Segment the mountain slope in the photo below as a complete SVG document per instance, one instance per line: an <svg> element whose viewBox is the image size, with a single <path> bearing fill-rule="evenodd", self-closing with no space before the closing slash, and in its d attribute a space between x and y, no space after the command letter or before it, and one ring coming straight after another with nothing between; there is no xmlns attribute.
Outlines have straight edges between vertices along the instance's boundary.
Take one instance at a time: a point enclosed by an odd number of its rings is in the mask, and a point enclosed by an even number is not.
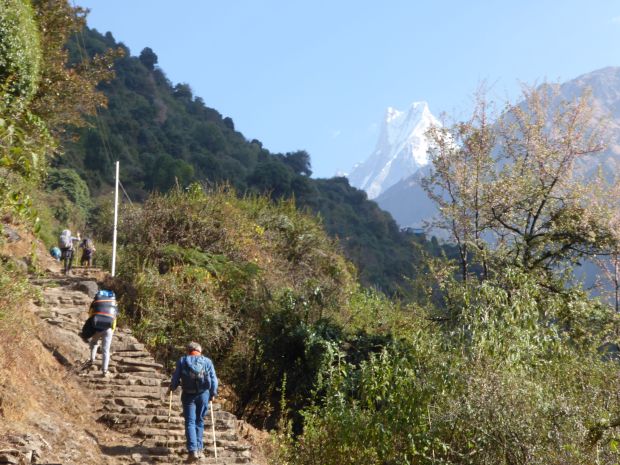
<svg viewBox="0 0 620 465"><path fill-rule="evenodd" d="M596 117L602 118L607 130L607 149L601 153L585 157L579 161L577 169L585 174L594 174L600 165L604 172L609 175L617 173L620 166L620 67L606 67L580 76L561 84L558 89L562 98L569 99L576 98L586 91L591 93L591 103Z"/></svg>
<svg viewBox="0 0 620 465"><path fill-rule="evenodd" d="M610 178L620 171L620 67L607 67L580 76L559 85L551 85L559 91L559 98L569 100L576 98L586 92L591 92L591 102L596 116L603 119L607 127L607 148L603 152L584 157L577 162L576 171L587 176L595 174L600 167L605 175ZM420 227L425 220L430 220L435 214L436 210L434 204L427 196L420 184L425 171L420 171L400 181L377 197L376 200L380 207L391 213L399 225L411 227Z"/></svg>
<svg viewBox="0 0 620 465"><path fill-rule="evenodd" d="M428 197L421 184L422 179L430 173L431 167L428 165L419 170L414 174L406 178L401 180L392 186L375 199L378 205L384 210L390 212L398 224L404 227L412 228L416 229L424 227L424 223L432 218L437 212L436 204Z"/></svg>
<svg viewBox="0 0 620 465"><path fill-rule="evenodd" d="M429 146L425 133L432 126L441 126L440 122L431 113L426 102L414 102L406 112L399 111L391 107L387 109L375 150L367 160L360 164L356 165L349 176L352 185L366 191L369 198L374 199L397 182L414 174L429 163L427 151Z"/></svg>

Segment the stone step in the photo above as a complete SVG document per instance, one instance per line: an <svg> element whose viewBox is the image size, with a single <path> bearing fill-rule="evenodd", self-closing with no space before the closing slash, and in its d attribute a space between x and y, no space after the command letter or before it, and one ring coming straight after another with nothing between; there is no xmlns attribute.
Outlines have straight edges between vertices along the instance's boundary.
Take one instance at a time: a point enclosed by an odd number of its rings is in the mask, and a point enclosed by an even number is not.
<svg viewBox="0 0 620 465"><path fill-rule="evenodd" d="M166 434L162 434L162 430L152 430L158 432L158 434L141 434L142 430L141 428L136 435L141 437L145 437L153 441L180 441L184 444L186 440L184 430L179 429L177 430L169 430ZM238 444L238 437L235 432L223 431L216 431L215 433L217 445L223 447L232 447L231 444ZM205 428L205 440L212 441L212 431Z"/></svg>
<svg viewBox="0 0 620 465"><path fill-rule="evenodd" d="M164 378L160 373L140 372L134 372L130 373L116 373L111 377L107 379L109 385L118 386L137 386L154 388L166 387L164 384L167 378ZM87 388L98 384L98 379L95 373L87 372L83 372L83 376L80 377L80 381L88 385ZM100 367L101 363L101 357L99 354L95 363L97 366L97 371ZM115 368L117 365L115 362ZM112 359L110 363L111 366Z"/></svg>
<svg viewBox="0 0 620 465"><path fill-rule="evenodd" d="M163 369L163 365L159 363L151 361L141 360L137 360L120 356L118 362L120 364L129 367L140 367L153 369L155 371Z"/></svg>
<svg viewBox="0 0 620 465"><path fill-rule="evenodd" d="M146 352L146 348L145 348L144 344L143 344L136 342L128 342L120 344L116 348L117 351L122 352L126 351L129 352L135 352L137 351L142 352Z"/></svg>
<svg viewBox="0 0 620 465"><path fill-rule="evenodd" d="M127 385L101 384L94 381L87 383L88 388L94 391L97 396L107 397L111 396L122 395L126 397L131 397L135 395L140 395L144 394L157 396L157 398L163 399L166 391L163 387L155 386ZM128 395L128 393L132 393L132 395Z"/></svg>
<svg viewBox="0 0 620 465"><path fill-rule="evenodd" d="M103 421L110 424L134 425L139 426L139 425L160 424L164 425L169 423L176 424L184 424L183 418L179 417L171 417L169 422L167 415L153 415L113 413L105 413L99 418Z"/></svg>
<svg viewBox="0 0 620 465"><path fill-rule="evenodd" d="M216 431L236 431L237 423L237 419L232 420L228 419L217 419L216 417L215 424ZM170 427L165 423L154 423L150 425L150 428L161 429L166 429ZM210 416L206 416L204 421L205 429L211 429L211 421ZM166 413L166 419L167 417L167 411Z"/></svg>
<svg viewBox="0 0 620 465"><path fill-rule="evenodd" d="M171 426L166 429L159 428L155 428L148 426L144 426L139 428L136 432L136 436L141 437L145 437L162 436L168 434L175 436L180 436L184 437L184 425L177 425L174 427Z"/></svg>
<svg viewBox="0 0 620 465"><path fill-rule="evenodd" d="M202 465L235 465L239 464L254 465L249 458L241 457L227 457L223 458L218 456L218 460L212 455L203 457L198 463ZM143 462L136 462L139 463L147 463L151 462L160 465L175 465L187 463L186 458L187 455L184 452L176 455L166 457L162 456L157 456L145 458Z"/></svg>
<svg viewBox="0 0 620 465"><path fill-rule="evenodd" d="M130 405L123 405L116 403L116 399L112 399L109 403L105 403L98 412L105 413L127 414L134 415L167 416L168 414L168 409L163 407L151 406L146 407L137 405L132 405L128 403ZM181 417L181 411L172 409L171 412L171 418L176 418Z"/></svg>
<svg viewBox="0 0 620 465"><path fill-rule="evenodd" d="M100 353L95 364L77 374L81 384L100 400L100 407L96 414L99 419L118 430L135 435L136 443L117 455L118 463L156 463L160 465L185 463L186 454L185 449L184 420L181 413L180 390L174 394L174 401L170 409L165 391L170 384L170 376L162 373L164 366L156 361L128 329L118 328L115 333L112 344L109 370L112 376L103 379L100 374L101 358ZM77 334L87 317L88 308L92 300L88 295L94 292L93 278L84 277L89 273L81 271L72 276L56 275L31 281L44 289L35 313L52 327ZM205 419L205 456L200 463L225 465L231 464L252 464L249 446L240 442L237 433L237 420L235 416L222 410L220 404L213 404L215 434L218 447L218 461L214 457L213 445L210 441L212 432L210 412ZM83 350L88 350L86 343Z"/></svg>
<svg viewBox="0 0 620 465"><path fill-rule="evenodd" d="M163 386L164 379L160 377L141 376L145 374L140 372L140 376L137 375L129 376L125 373L121 373L109 378L105 379L106 385L119 386L128 385L151 386ZM105 381L101 378L96 376L96 373L88 373L80 375L80 379L88 380L87 382L100 384L101 381Z"/></svg>
<svg viewBox="0 0 620 465"><path fill-rule="evenodd" d="M159 375L159 370L155 367L146 366L134 365L117 364L117 370L122 373L139 373L144 374L151 373L155 373Z"/></svg>
<svg viewBox="0 0 620 465"><path fill-rule="evenodd" d="M147 401L156 401L161 403L165 403L160 393L150 393L134 391L115 391L114 394L106 396L99 396L102 398L113 398L121 401L126 400L131 400L142 399L146 402Z"/></svg>
<svg viewBox="0 0 620 465"><path fill-rule="evenodd" d="M239 456L234 456L224 457L220 456L218 449L218 457L219 458L215 459L213 454L209 452L205 452L206 456L197 463L202 464L230 465L248 464L252 464L252 460L251 457ZM180 463L187 463L186 461Z"/></svg>
<svg viewBox="0 0 620 465"><path fill-rule="evenodd" d="M147 352L141 351L123 351L121 356L124 359L139 359L152 360L152 359L151 355Z"/></svg>
<svg viewBox="0 0 620 465"><path fill-rule="evenodd" d="M251 446L242 445L236 442L229 443L225 441L220 442L216 440L218 456L222 458L236 456L250 458L250 454ZM185 451L186 442L184 438L181 440L165 440L163 441L147 439L142 443L143 446L152 449L160 450L158 448L168 449L168 453L175 452L180 453ZM207 456L214 456L215 452L211 441L205 436L204 443L204 454Z"/></svg>

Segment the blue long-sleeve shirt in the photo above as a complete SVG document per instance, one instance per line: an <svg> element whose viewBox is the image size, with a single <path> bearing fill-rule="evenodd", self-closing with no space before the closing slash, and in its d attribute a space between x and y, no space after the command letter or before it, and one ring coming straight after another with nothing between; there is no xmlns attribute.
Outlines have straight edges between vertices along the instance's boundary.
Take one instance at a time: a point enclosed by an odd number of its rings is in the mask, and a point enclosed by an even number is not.
<svg viewBox="0 0 620 465"><path fill-rule="evenodd" d="M206 374L210 381L210 397L212 398L216 396L218 391L218 381L212 361L207 357L200 355L185 355L178 360L171 380L170 387L171 390L175 390L181 382L181 374L183 365L185 365L190 357L201 357L206 359Z"/></svg>

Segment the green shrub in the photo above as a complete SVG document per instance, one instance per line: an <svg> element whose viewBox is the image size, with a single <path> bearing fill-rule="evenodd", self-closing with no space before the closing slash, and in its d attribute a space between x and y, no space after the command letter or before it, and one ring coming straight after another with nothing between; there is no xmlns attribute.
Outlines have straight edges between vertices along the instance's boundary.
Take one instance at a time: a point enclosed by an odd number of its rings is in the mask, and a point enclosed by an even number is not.
<svg viewBox="0 0 620 465"><path fill-rule="evenodd" d="M15 112L17 106L21 111L36 92L41 70L41 52L37 27L30 2L25 0L0 0L0 109L10 109Z"/></svg>
<svg viewBox="0 0 620 465"><path fill-rule="evenodd" d="M88 186L85 181L81 178L75 170L71 169L59 169L53 168L47 171L46 186L50 191L58 190L64 193L70 201L83 211L83 216L86 218L93 206Z"/></svg>
<svg viewBox="0 0 620 465"><path fill-rule="evenodd" d="M553 293L535 277L507 268L502 276L480 283L464 284L450 281L446 289L447 304L440 319L434 311L417 320L410 320L410 337L398 344L392 344L358 364L348 363L343 353L332 359L330 376L325 376L325 394L319 402L304 411L304 433L295 441L284 442L277 463L326 465L369 464L554 464L617 463L619 459L617 421L620 404L616 391L619 373L616 362L602 357L598 348L614 338L618 319L575 288Z"/></svg>
<svg viewBox="0 0 620 465"><path fill-rule="evenodd" d="M238 397L237 411L252 417L251 411L261 411L254 418L265 418L270 410L275 423L279 415L281 365L274 364L278 350L287 351L286 338L276 338L275 346L266 335L284 331L269 324L285 313L295 328L308 336L318 329L319 322L338 314L356 285L349 265L315 219L297 211L291 202L272 203L269 198L258 196L240 198L232 191L220 189L207 193L195 185L184 191L176 190L165 195L153 195L142 207L127 210L122 214L120 240L118 292L130 324L163 363L171 366L189 339L198 340L218 364L218 371L235 386ZM290 399L300 406L305 403L322 364L308 361L299 365L301 371L285 369L289 375L304 373L307 379L298 388L289 392ZM301 337L308 348L321 346Z"/></svg>

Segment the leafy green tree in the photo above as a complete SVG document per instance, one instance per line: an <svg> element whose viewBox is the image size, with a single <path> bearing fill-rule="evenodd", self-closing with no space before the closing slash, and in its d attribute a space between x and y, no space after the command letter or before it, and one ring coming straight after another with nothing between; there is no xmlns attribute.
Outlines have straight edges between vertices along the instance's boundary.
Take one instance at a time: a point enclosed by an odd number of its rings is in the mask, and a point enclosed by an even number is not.
<svg viewBox="0 0 620 465"><path fill-rule="evenodd" d="M248 182L261 192L270 192L273 198L278 198L288 196L291 192L291 183L293 176L291 171L287 167L280 163L271 160L266 162L262 162L256 165L255 169L249 177Z"/></svg>
<svg viewBox="0 0 620 465"><path fill-rule="evenodd" d="M83 210L85 217L93 207L88 186L79 176L74 170L68 169L51 169L46 179L46 184L49 190L60 190L65 193L70 200Z"/></svg>
<svg viewBox="0 0 620 465"><path fill-rule="evenodd" d="M288 153L282 157L282 161L292 169L296 174L301 175L308 176L308 177L312 175L310 155L306 151L302 150L300 151L292 152Z"/></svg>
<svg viewBox="0 0 620 465"><path fill-rule="evenodd" d="M176 160L165 153L157 159L153 168L152 178L153 188L165 192L172 188L174 185L187 186L193 180L194 174L194 170L192 166L182 160Z"/></svg>
<svg viewBox="0 0 620 465"><path fill-rule="evenodd" d="M141 52L139 57L140 62L150 71L154 70L155 66L158 62L158 58L157 56L150 47L145 47Z"/></svg>

